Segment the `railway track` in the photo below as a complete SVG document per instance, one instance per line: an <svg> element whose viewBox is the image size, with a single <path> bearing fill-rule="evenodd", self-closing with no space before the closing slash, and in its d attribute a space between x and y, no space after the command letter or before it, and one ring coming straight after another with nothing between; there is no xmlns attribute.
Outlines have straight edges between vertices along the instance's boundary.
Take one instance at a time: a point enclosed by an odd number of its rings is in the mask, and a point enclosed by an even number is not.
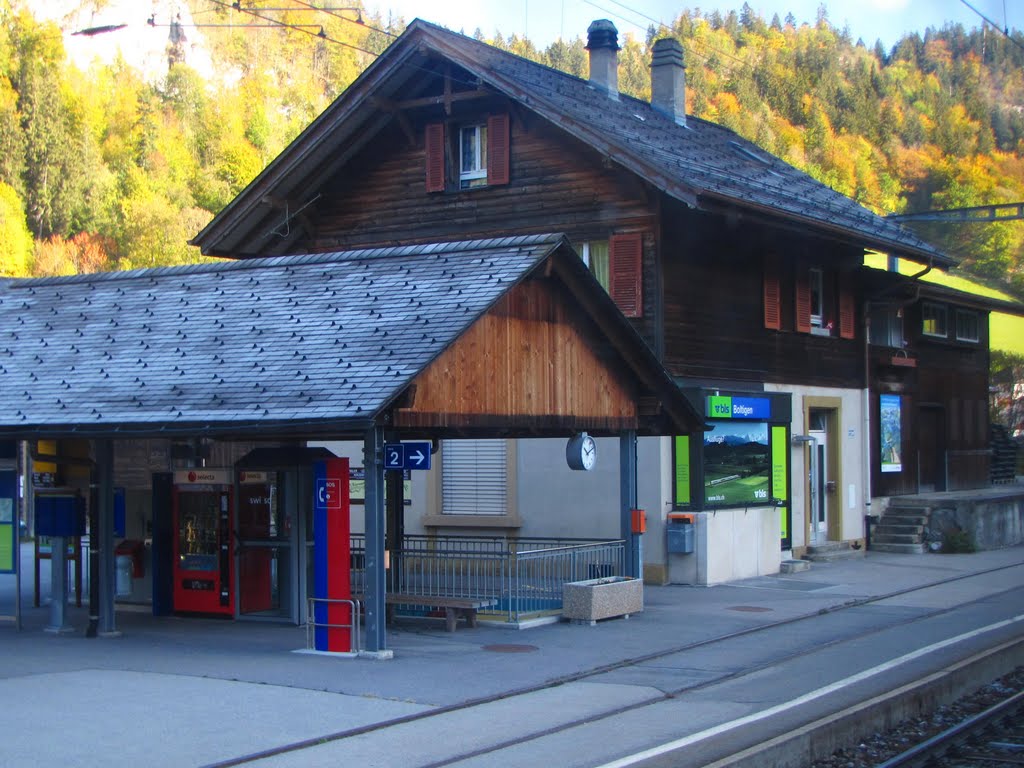
<svg viewBox="0 0 1024 768"><path fill-rule="evenodd" d="M664 649L645 655L548 681L543 684L468 701L393 720L324 735L317 738L285 745L266 751L241 756L213 764L206 768L226 768L297 752L324 744L385 731L389 728L449 714L514 697L585 680L626 668L634 667L684 652L801 623L829 614L853 610L860 607L1013 568L1020 568L1024 563L1016 563L865 599L855 600L814 614L790 618L695 643ZM608 719L647 707L767 669L791 659L799 658L807 649L798 648L788 657L777 657L761 665L725 673L697 683L665 691L661 697L609 710L595 719ZM437 768L492 755L499 760L501 751L530 740L543 738L595 720L591 714L584 720L566 722L534 733L497 742L434 762L423 764L423 768ZM835 639L834 644L863 640L891 628L888 623ZM953 606L928 610L910 621L922 621L951 612ZM714 765L733 765L727 759Z"/></svg>
<svg viewBox="0 0 1024 768"><path fill-rule="evenodd" d="M877 768L923 768L927 766L946 768L989 768L1008 765L1024 765L1024 733L1021 729L1021 718L1024 713L1024 690L1018 692L880 764Z"/></svg>

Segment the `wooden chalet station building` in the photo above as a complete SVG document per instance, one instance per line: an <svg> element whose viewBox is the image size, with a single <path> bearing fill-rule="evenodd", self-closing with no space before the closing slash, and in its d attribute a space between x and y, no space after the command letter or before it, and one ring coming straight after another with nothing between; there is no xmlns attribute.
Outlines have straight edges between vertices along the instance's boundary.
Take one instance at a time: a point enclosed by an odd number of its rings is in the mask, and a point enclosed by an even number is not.
<svg viewBox="0 0 1024 768"><path fill-rule="evenodd" d="M590 79L578 79L418 20L192 241L221 264L0 283L0 438L18 444L23 466L51 464L53 486L92 495L100 554L100 624L113 630L116 589L113 552L132 551L138 576L122 599L152 604L154 612L182 611L305 622L316 536L308 509L313 493L312 462L329 455L350 459L353 535L361 540L368 650L384 651L385 570L405 538L621 541L621 559L590 574L639 576L651 583L711 584L779 572L783 562L826 546L863 553L867 518L893 496L989 486L988 315L999 303L922 283L921 275L955 262L894 222L878 216L724 128L686 115L682 48L670 38L653 45L651 104L618 93L617 32L608 20L589 27ZM384 447L407 441L430 444L430 470L388 471ZM189 544L210 535L214 575L202 579L182 570ZM864 267L867 250L921 265L911 277ZM210 498L213 512L205 529L197 522Z"/></svg>

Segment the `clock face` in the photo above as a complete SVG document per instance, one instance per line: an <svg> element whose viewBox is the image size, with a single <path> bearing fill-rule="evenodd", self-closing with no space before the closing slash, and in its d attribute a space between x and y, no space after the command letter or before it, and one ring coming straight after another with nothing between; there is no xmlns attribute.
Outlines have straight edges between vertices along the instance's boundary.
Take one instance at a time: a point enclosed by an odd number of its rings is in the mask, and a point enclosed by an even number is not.
<svg viewBox="0 0 1024 768"><path fill-rule="evenodd" d="M593 438L585 433L580 433L569 439L566 448L566 456L569 467L575 470L591 470L596 462L596 444Z"/></svg>
<svg viewBox="0 0 1024 768"><path fill-rule="evenodd" d="M581 463L584 470L588 470L592 469L596 461L596 445L594 439L588 435L584 435L581 444Z"/></svg>

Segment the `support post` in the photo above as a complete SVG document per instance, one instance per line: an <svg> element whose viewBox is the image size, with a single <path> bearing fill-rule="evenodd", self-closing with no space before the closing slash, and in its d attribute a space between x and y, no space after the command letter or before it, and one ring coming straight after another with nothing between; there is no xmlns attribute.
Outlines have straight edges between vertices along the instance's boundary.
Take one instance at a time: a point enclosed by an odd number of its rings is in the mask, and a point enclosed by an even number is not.
<svg viewBox="0 0 1024 768"><path fill-rule="evenodd" d="M385 617L385 517L384 494L383 430L377 426L366 431L364 439L364 465L365 487L364 517L365 533L365 586L366 654L380 658L390 658L393 654L387 649Z"/></svg>
<svg viewBox="0 0 1024 768"><path fill-rule="evenodd" d="M49 624L43 629L47 633L60 634L72 632L73 628L66 621L68 583L67 554L68 539L63 536L56 536L51 538L51 598L49 616Z"/></svg>
<svg viewBox="0 0 1024 768"><path fill-rule="evenodd" d="M92 536L98 536L99 586L99 632L101 636L119 636L115 622L114 499L113 468L114 464L113 441L108 438L94 441L95 460L97 479L98 513L98 527L96 531L90 531L90 548L92 548Z"/></svg>
<svg viewBox="0 0 1024 768"><path fill-rule="evenodd" d="M642 565L641 534L633 532L632 519L632 510L637 508L638 493L637 484L637 436L635 430L627 430L620 433L620 536L625 542L624 574L636 578L642 578Z"/></svg>

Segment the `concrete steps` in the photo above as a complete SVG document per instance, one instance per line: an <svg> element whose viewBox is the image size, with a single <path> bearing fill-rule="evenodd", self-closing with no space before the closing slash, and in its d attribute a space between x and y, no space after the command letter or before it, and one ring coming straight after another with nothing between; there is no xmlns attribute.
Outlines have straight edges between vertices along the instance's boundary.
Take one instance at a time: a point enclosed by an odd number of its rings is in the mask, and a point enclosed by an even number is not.
<svg viewBox="0 0 1024 768"><path fill-rule="evenodd" d="M922 554L926 552L924 533L931 511L930 507L902 505L891 505L877 522L872 526L869 539L871 551L907 554Z"/></svg>

